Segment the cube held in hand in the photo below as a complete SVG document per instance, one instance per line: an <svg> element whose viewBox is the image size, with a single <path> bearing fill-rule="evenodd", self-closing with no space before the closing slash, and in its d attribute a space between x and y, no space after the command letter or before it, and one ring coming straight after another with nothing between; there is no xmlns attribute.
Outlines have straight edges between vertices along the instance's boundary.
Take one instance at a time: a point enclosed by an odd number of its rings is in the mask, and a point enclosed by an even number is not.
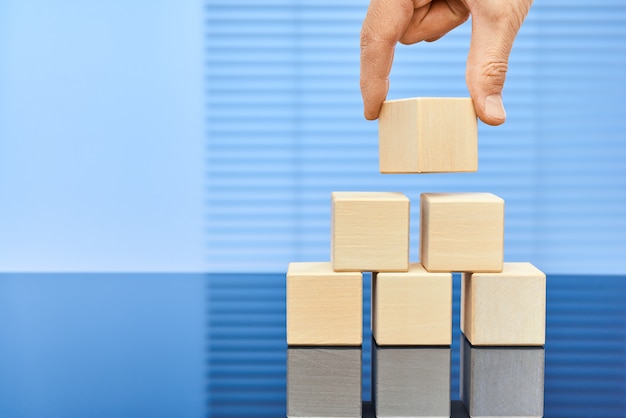
<svg viewBox="0 0 626 418"><path fill-rule="evenodd" d="M477 119L471 98L412 98L405 99L385 101L382 106L379 118L379 167L381 173L415 173L470 172L477 171L478 161Z"/></svg>

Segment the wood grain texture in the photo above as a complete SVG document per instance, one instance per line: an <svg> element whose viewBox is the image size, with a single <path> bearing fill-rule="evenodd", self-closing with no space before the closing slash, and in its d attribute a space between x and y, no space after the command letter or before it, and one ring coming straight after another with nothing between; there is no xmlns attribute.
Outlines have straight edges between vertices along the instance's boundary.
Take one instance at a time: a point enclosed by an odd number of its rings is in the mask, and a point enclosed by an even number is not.
<svg viewBox="0 0 626 418"><path fill-rule="evenodd" d="M328 346L341 345L358 346L362 344L362 272L334 272L329 262L307 262L305 263L290 263L287 274L286 294L287 300L287 344L292 345L324 345Z"/></svg>
<svg viewBox="0 0 626 418"><path fill-rule="evenodd" d="M380 347L373 343L372 348L372 398L374 402L377 417L450 417L450 381L451 351L449 347L444 348L406 347Z"/></svg>
<svg viewBox="0 0 626 418"><path fill-rule="evenodd" d="M371 320L373 336L379 345L450 345L452 341L452 273L431 273L426 271L420 263L412 263L408 272L382 272L374 273L372 279L372 303Z"/></svg>
<svg viewBox="0 0 626 418"><path fill-rule="evenodd" d="M387 192L333 192L331 196L332 205L331 228L331 260L335 271L407 271L409 262L409 242L410 202L408 198L401 193Z"/></svg>
<svg viewBox="0 0 626 418"><path fill-rule="evenodd" d="M427 271L498 272L502 270L504 241L504 200L490 193L422 193L420 201L420 259Z"/></svg>
<svg viewBox="0 0 626 418"><path fill-rule="evenodd" d="M381 173L472 172L478 169L477 119L472 100L468 98L412 98L405 99L385 101L382 106L379 118L379 166Z"/></svg>
<svg viewBox="0 0 626 418"><path fill-rule="evenodd" d="M360 348L288 348L287 357L287 417L362 417L362 353Z"/></svg>
<svg viewBox="0 0 626 418"><path fill-rule="evenodd" d="M530 263L504 263L504 270L499 273L464 273L462 277L461 304L461 328L464 334L473 345L526 346L541 346L545 344L546 294L546 275Z"/></svg>
<svg viewBox="0 0 626 418"><path fill-rule="evenodd" d="M462 338L460 350L460 396L471 417L542 417L544 402L544 378L545 350L540 347L516 347L512 348L496 347L472 347L466 339Z"/></svg>

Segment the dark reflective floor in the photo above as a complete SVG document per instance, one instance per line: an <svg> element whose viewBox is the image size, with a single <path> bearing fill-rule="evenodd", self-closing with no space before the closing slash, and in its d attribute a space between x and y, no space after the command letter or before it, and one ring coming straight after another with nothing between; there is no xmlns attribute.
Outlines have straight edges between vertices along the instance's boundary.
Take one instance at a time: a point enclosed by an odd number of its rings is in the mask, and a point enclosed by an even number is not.
<svg viewBox="0 0 626 418"><path fill-rule="evenodd" d="M306 382L306 366L309 354L292 356L285 343L285 284L283 274L0 274L0 417L280 417L286 415L288 363L301 375L292 382ZM545 417L626 417L626 277L548 276L547 344L540 354L545 360ZM441 400L428 407L438 408L445 397L448 380L452 416L463 416L459 407L461 338L458 329L459 278L455 276L454 337L452 348L432 351L373 351L369 333L369 277L364 285L364 345L359 351L363 416L373 415L372 388L379 398L391 400L387 407L398 407L392 396L405 396L394 385L400 377L396 362L412 358L411 363L432 371L429 400ZM476 395L476 404L493 392L488 379L497 368L485 368L483 358L497 359L501 356L519 356L519 362L529 365L539 363L536 354L467 352L463 354L482 377L483 392ZM356 399L356 356L343 353L350 361L335 363L350 368L342 374L352 383L336 400ZM299 402L320 402L303 391ZM372 386L372 364L377 372ZM449 379L441 378L449 368ZM415 378L411 373L401 378Z"/></svg>
<svg viewBox="0 0 626 418"><path fill-rule="evenodd" d="M518 369L508 370L513 375L541 366L545 361L545 392L544 417L626 417L626 277L549 276L547 282L547 339L545 348L525 353L510 351L493 355L488 349L471 351L477 362L486 359L497 362L502 355L516 361ZM286 370L288 351L284 340L285 314L284 275L244 275L226 276L214 275L209 279L209 333L211 337L209 367L211 380L209 389L211 417L240 417L251 416L280 417L286 414ZM449 394L452 401L452 416L463 416L465 412L460 407L460 359L461 337L459 323L460 280L457 275L454 284L453 343L451 349L439 351L441 357L450 356ZM369 335L369 278L365 279L364 290L364 343L362 349L362 380L363 416L371 415L372 371L372 344ZM516 410L531 413L537 405L535 390L538 374L527 373L526 396L507 401L507 405L518 401ZM414 360L429 358L439 377L446 359L438 359L437 353L390 353L384 361L388 362L399 356L417 356ZM485 377L482 382L483 391L476 394L475 405L485 405L481 399L493 392L488 390L492 367L478 368L479 376ZM444 389L431 381L432 400ZM393 400L387 405L397 408ZM394 382L393 376L386 381ZM393 374L387 367L385 372Z"/></svg>

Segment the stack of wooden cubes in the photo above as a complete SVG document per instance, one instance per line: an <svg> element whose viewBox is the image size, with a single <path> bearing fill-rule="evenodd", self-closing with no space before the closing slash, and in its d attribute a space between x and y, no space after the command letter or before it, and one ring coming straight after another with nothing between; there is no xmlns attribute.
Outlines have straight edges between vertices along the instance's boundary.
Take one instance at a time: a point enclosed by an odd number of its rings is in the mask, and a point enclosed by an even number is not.
<svg viewBox="0 0 626 418"><path fill-rule="evenodd" d="M331 262L290 263L287 275L287 341L289 346L360 346L362 342L362 272L372 272L371 328L377 348L450 346L452 339L452 272L462 272L461 329L465 337L462 356L461 396L470 416L543 416L543 349L537 350L532 360L542 372L528 381L521 392L519 386L503 392L501 378L493 382L481 381L481 351L472 351L472 347L543 347L545 340L545 307L546 275L529 263L504 263L504 199L489 193L422 193L420 200L420 235L419 262L410 262L409 235L410 201L404 194L395 192L333 192L331 196ZM379 152L381 173L436 173L477 171L478 165L477 120L471 98L416 98L384 102L379 119ZM424 383L423 378L434 372L420 367L414 372L422 375L422 384L392 377L386 379L398 382L397 392L415 391L414 399L425 399L427 409L414 405L399 405L393 390L378 390L378 378L385 375L381 361L374 362L373 394L377 416L450 416L449 378L449 353L446 367L436 373L448 375L447 380L437 379ZM443 384L448 389L447 396L427 395ZM424 364L433 364L433 353L422 351L423 358L430 359ZM490 383L498 394L497 402L490 394ZM411 355L407 355L407 369L411 369Z"/></svg>

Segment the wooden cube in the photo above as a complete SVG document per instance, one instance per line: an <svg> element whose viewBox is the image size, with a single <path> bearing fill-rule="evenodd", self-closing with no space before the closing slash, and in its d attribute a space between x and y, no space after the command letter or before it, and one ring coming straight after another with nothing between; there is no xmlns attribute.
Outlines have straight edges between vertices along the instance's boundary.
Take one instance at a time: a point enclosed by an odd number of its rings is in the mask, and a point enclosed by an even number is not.
<svg viewBox="0 0 626 418"><path fill-rule="evenodd" d="M288 348L287 357L287 417L362 417L362 353L360 348Z"/></svg>
<svg viewBox="0 0 626 418"><path fill-rule="evenodd" d="M372 348L372 397L375 407L375 416L379 418L388 417L450 417L450 383L451 351L449 347L444 348L424 347L380 347L373 343Z"/></svg>
<svg viewBox="0 0 626 418"><path fill-rule="evenodd" d="M412 263L408 272L382 272L374 273L372 279L372 316L371 320L373 336L379 345L450 345L452 340L452 273L429 273L418 263Z"/></svg>
<svg viewBox="0 0 626 418"><path fill-rule="evenodd" d="M472 347L466 339L462 338L460 346L460 396L471 417L542 417L544 402L544 374L545 352L542 347Z"/></svg>
<svg viewBox="0 0 626 418"><path fill-rule="evenodd" d="M385 101L382 106L379 118L379 164L381 173L469 172L477 171L478 163L477 119L472 100L468 98L412 98L406 99Z"/></svg>
<svg viewBox="0 0 626 418"><path fill-rule="evenodd" d="M409 262L409 235L410 203L408 198L401 193L385 192L333 192L331 198L332 202L331 237L331 260L335 271L407 271Z"/></svg>
<svg viewBox="0 0 626 418"><path fill-rule="evenodd" d="M472 345L527 346L540 346L545 344L546 298L546 275L530 263L505 263L502 273L464 273L462 279L461 314L461 329Z"/></svg>
<svg viewBox="0 0 626 418"><path fill-rule="evenodd" d="M425 193L421 195L420 223L420 259L427 271L496 272L502 271L503 261L504 221L504 200L490 193Z"/></svg>
<svg viewBox="0 0 626 418"><path fill-rule="evenodd" d="M301 263L290 263L286 277L287 303L287 341L289 345L325 345L332 346L347 345L358 346L362 344L362 293L363 289L362 272L334 272L329 262L303 262Z"/></svg>

